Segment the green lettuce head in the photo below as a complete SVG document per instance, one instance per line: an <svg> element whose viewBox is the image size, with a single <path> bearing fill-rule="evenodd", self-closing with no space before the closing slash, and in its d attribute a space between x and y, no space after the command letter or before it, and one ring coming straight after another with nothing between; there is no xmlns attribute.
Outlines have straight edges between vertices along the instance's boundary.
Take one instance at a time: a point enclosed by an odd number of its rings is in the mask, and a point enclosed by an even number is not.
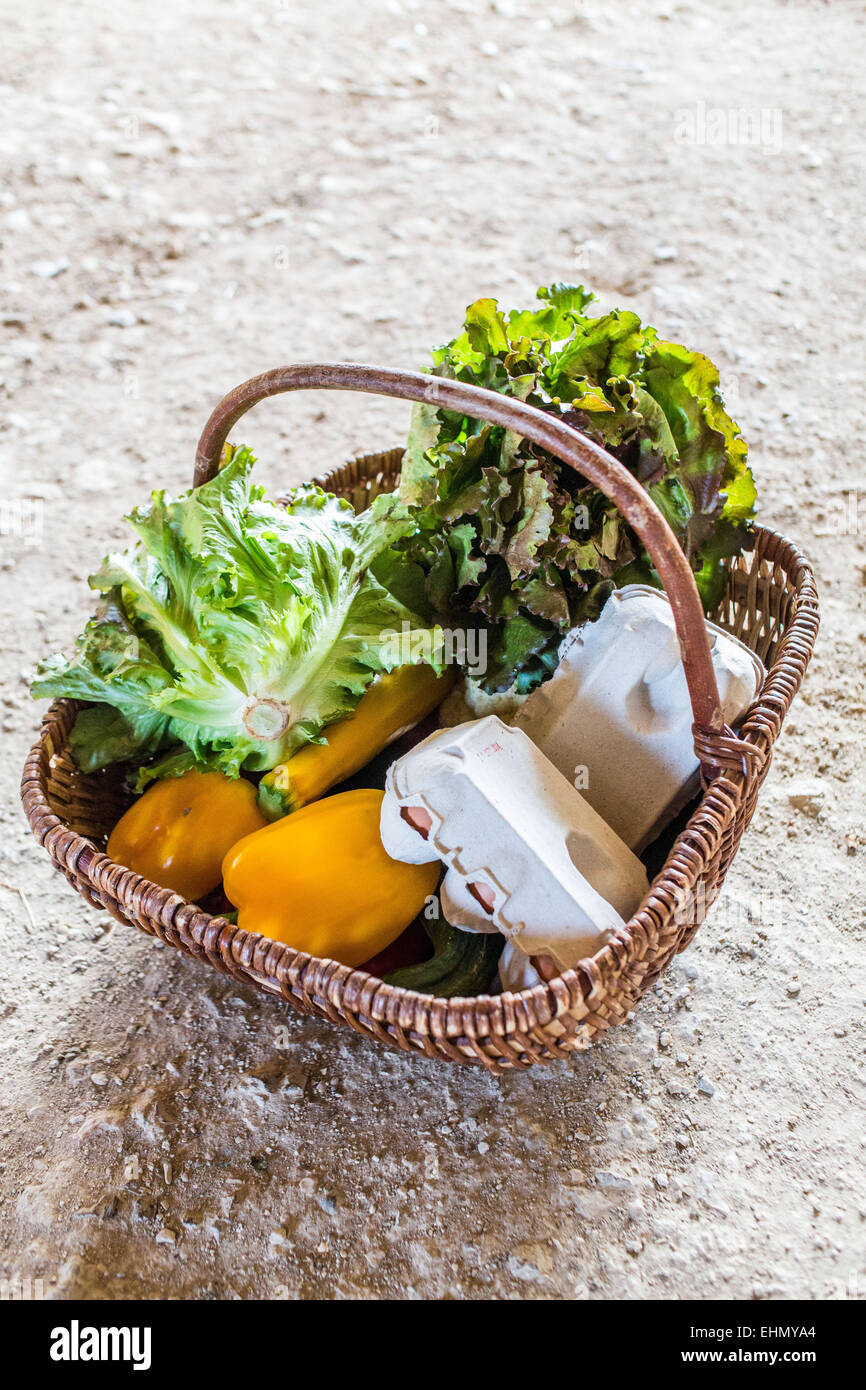
<svg viewBox="0 0 866 1390"><path fill-rule="evenodd" d="M614 506L601 492L544 451L514 433L444 409L429 401L414 406L400 495L413 511L416 529L376 562L375 570L394 591L412 597L415 607L446 621L479 624L487 629L489 660L485 687L531 689L556 663L556 649L564 630L598 614L612 589L628 582L659 583L647 553ZM552 413L611 452L641 481L666 517L691 564L707 612L714 611L725 584L724 560L748 546L756 493L739 428L725 411L717 371L708 357L663 340L631 311L617 310L595 317L585 311L594 297L582 287L556 284L538 291L539 308L505 314L493 299L481 299L468 308L463 333L433 353L433 375L488 387Z"/></svg>
<svg viewBox="0 0 866 1390"><path fill-rule="evenodd" d="M203 486L173 499L155 491L149 505L128 516L138 541L127 550L109 556L89 583L103 595L100 610L79 639L74 659L54 655L39 666L32 688L34 696L71 697L93 703L79 714L69 742L79 767L90 773L113 762L163 757L140 772L139 783L196 767L228 773L269 770L307 742L321 741L324 727L354 709L370 681L396 663L389 632L422 630L423 623L371 574L371 565L380 553L413 529L408 510L393 494L379 496L370 508L357 516L349 504L311 485L297 490L285 507L268 500L250 476L254 459L248 448L227 449L219 475ZM439 634L426 630L427 641L412 644L436 665Z"/></svg>

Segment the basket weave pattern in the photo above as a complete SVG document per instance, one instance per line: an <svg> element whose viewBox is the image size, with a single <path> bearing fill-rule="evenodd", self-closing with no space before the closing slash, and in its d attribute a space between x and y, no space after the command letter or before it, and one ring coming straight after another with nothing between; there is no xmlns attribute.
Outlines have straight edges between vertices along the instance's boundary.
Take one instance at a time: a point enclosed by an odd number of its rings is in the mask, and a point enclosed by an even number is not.
<svg viewBox="0 0 866 1390"><path fill-rule="evenodd" d="M817 597L810 567L797 547L772 531L757 526L754 549L731 563L727 595L714 619L750 646L768 666L768 678L731 748L730 765L707 787L643 903L621 934L591 958L551 982L519 993L460 1000L435 999L385 984L365 972L311 956L216 918L105 857L106 837L128 802L119 773L80 774L69 756L68 737L79 706L72 700L52 704L23 773L22 795L30 826L58 869L91 905L147 932L230 975L288 1002L297 1010L344 1024L380 1042L421 1055L502 1070L565 1057L627 1017L677 952L687 946L715 898L752 815L780 728L808 664L818 625ZM362 509L377 493L397 485L402 450L360 457L319 482ZM712 754L720 762L718 740Z"/></svg>

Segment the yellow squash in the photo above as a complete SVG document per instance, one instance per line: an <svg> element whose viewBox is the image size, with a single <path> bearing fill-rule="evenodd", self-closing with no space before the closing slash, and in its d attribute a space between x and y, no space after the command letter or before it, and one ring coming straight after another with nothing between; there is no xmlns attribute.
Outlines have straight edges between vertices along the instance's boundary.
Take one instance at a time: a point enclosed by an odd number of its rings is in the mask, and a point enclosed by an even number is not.
<svg viewBox="0 0 866 1390"><path fill-rule="evenodd" d="M439 705L453 685L456 675L454 669L447 669L438 678L430 665L403 666L379 678L367 689L354 712L325 730L326 744L309 744L263 777L259 789L259 806L268 819L275 820L317 799L333 786L361 769L399 733L418 722Z"/></svg>
<svg viewBox="0 0 866 1390"><path fill-rule="evenodd" d="M228 898L238 910L238 926L287 943L296 949L357 967L393 942L419 913L438 885L440 863L409 865L390 858L380 842L379 823L383 792L376 790L357 790L337 794L310 804L240 841L229 851L223 863L223 883Z"/></svg>
<svg viewBox="0 0 866 1390"><path fill-rule="evenodd" d="M232 780L216 772L189 771L181 776L156 782L134 803L115 826L108 840L107 853L111 858L161 886L177 892L190 901L197 901L220 884L222 859L234 843L267 824L257 806L255 786L243 779Z"/></svg>

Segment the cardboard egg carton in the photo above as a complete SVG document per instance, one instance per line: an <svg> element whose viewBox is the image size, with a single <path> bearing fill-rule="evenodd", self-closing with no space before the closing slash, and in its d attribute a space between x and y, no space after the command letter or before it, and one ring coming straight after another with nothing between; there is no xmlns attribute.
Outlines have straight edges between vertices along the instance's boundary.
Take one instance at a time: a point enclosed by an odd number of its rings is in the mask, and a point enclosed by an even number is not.
<svg viewBox="0 0 866 1390"><path fill-rule="evenodd" d="M545 953L563 969L594 953L622 929L649 889L646 872L638 859L524 733L491 716L437 732L395 762L388 772L380 822L383 845L392 858L413 862L440 860L448 867L441 888L442 908L450 923L470 931L500 931L526 956Z"/></svg>
<svg viewBox="0 0 866 1390"><path fill-rule="evenodd" d="M692 713L671 606L665 594L644 585L629 585L611 595L598 620L571 631L561 644L559 665L552 678L532 692L514 720L515 727L522 729L562 774L579 789L589 804L628 846L639 853L699 790L699 764L693 748ZM757 656L739 640L708 621L707 626L725 722L735 726L759 691L767 672Z"/></svg>

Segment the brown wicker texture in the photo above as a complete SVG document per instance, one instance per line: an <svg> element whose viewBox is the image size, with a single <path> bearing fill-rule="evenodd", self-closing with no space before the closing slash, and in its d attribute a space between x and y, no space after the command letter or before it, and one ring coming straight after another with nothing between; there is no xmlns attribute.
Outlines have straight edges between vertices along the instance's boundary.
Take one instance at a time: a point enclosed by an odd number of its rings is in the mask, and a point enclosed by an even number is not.
<svg viewBox="0 0 866 1390"><path fill-rule="evenodd" d="M717 895L753 811L781 725L808 665L818 626L817 594L810 566L797 547L769 529L754 528L754 549L732 561L727 594L714 619L753 648L768 667L767 681L736 735L696 719L695 744L707 779L700 801L673 843L647 897L621 934L594 956L550 982L522 992L466 999L438 999L390 986L362 971L308 955L234 926L106 858L106 837L127 802L119 772L82 775L71 761L67 740L79 706L73 701L59 700L50 708L24 770L21 793L31 829L59 869L90 904L161 939L245 983L282 998L298 1011L345 1024L377 1041L421 1055L504 1070L565 1057L629 1015L675 954L687 946ZM209 477L229 427L255 401L278 391L311 384L308 373L353 372L350 389L377 389L357 382L359 373L370 372L380 390L383 377L410 383L410 388L389 393L419 397L431 379L404 374L334 367L287 369L246 384L218 405L201 440L196 481ZM319 481L361 509L381 490L391 490L398 482L402 449L357 458ZM495 413L488 400L474 412L487 419ZM284 384L288 373L300 373L300 381ZM606 466L622 467L598 450ZM718 699L713 675L708 693ZM478 397L494 394L463 388Z"/></svg>

